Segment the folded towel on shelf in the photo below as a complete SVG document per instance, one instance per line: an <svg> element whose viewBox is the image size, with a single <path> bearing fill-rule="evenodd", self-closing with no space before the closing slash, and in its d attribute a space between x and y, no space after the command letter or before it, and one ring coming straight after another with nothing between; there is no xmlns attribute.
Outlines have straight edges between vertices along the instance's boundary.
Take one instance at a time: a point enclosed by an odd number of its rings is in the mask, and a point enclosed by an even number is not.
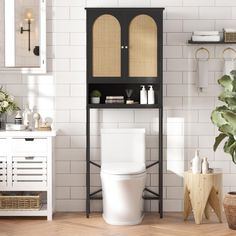
<svg viewBox="0 0 236 236"><path fill-rule="evenodd" d="M195 31L194 30L193 35L204 36L208 36L219 35L219 31Z"/></svg>
<svg viewBox="0 0 236 236"><path fill-rule="evenodd" d="M192 41L205 41L203 42L207 41L205 42L209 41L216 42L220 41L220 35L205 36L202 36L192 35Z"/></svg>
<svg viewBox="0 0 236 236"><path fill-rule="evenodd" d="M225 28L224 31L227 32L236 32L236 29L229 28Z"/></svg>

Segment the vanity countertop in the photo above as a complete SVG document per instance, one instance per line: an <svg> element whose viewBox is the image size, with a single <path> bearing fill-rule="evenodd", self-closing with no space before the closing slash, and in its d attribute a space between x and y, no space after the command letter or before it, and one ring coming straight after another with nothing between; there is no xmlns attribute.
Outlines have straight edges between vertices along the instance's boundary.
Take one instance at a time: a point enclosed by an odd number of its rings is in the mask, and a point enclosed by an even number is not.
<svg viewBox="0 0 236 236"><path fill-rule="evenodd" d="M56 136L57 131L56 130L48 131L6 131L2 130L1 132L0 130L0 138L3 137L1 138L12 137L27 137L25 138L30 137L28 138L33 137L51 137Z"/></svg>

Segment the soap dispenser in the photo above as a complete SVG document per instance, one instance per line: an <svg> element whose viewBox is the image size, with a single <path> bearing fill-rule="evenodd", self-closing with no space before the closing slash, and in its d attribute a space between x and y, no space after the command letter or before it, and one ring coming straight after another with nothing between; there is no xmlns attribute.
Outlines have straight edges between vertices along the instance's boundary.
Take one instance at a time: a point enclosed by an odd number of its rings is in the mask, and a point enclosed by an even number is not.
<svg viewBox="0 0 236 236"><path fill-rule="evenodd" d="M140 95L140 104L147 104L147 92L144 85L141 86Z"/></svg>
<svg viewBox="0 0 236 236"><path fill-rule="evenodd" d="M200 174L201 172L201 163L202 165L201 161L202 162L200 157L199 154L199 150L196 150L195 153L195 155L192 161L192 173L195 174Z"/></svg>
<svg viewBox="0 0 236 236"><path fill-rule="evenodd" d="M30 128L32 119L32 114L30 108L29 110L29 105L27 104L26 103L25 108L23 112L23 124L28 128Z"/></svg>
<svg viewBox="0 0 236 236"><path fill-rule="evenodd" d="M152 85L149 86L148 95L148 104L155 104L155 99L153 87Z"/></svg>

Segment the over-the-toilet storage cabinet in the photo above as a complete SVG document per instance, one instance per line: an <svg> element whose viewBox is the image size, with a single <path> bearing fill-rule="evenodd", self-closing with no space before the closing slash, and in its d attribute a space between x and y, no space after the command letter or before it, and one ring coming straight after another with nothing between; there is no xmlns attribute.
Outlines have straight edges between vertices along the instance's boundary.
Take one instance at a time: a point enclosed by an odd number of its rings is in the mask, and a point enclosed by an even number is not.
<svg viewBox="0 0 236 236"><path fill-rule="evenodd" d="M30 132L20 131L2 131L0 134L0 191L13 191L46 192L46 201L40 210L33 210L29 211L23 210L9 210L11 211L4 210L0 210L0 216L46 216L48 220L52 219L54 205L53 196L54 193L53 188L54 177L53 172L53 148L54 136L57 134L53 131L47 132L34 131Z"/></svg>
<svg viewBox="0 0 236 236"><path fill-rule="evenodd" d="M86 158L87 162L86 181L87 192L86 199L86 212L88 218L90 213L90 200L102 199L101 193L102 189L98 189L93 192L90 187L90 166L92 165L101 168L100 164L95 161L90 159L90 109L157 109L159 121L158 124L159 128L158 143L159 148L158 153L158 160L154 161L146 166L147 169L154 168L159 164L159 169L155 168L159 175L158 194L147 187L146 186L143 198L150 200L159 200L159 207L160 217L163 216L163 117L163 65L162 61L163 49L163 12L164 8L86 8L87 16L87 116L86 121L87 125L86 132L87 137L86 142ZM155 91L155 104L140 104L140 85L148 86L152 85ZM131 98L137 103L129 104L122 103L116 104L106 104L105 100L107 96L123 96L127 100L126 90L128 89L133 91ZM99 90L102 94L100 104L91 104L90 95L93 90Z"/></svg>

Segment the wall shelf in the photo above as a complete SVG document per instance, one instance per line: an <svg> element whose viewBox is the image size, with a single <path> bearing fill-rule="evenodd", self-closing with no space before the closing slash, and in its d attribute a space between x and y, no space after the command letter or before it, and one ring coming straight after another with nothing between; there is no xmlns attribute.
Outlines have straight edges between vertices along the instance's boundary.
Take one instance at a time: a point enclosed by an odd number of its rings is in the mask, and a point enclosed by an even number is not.
<svg viewBox="0 0 236 236"><path fill-rule="evenodd" d="M196 41L188 40L188 44L235 44L236 42L235 43L233 42L226 42L222 41L222 40L217 42L211 41Z"/></svg>

